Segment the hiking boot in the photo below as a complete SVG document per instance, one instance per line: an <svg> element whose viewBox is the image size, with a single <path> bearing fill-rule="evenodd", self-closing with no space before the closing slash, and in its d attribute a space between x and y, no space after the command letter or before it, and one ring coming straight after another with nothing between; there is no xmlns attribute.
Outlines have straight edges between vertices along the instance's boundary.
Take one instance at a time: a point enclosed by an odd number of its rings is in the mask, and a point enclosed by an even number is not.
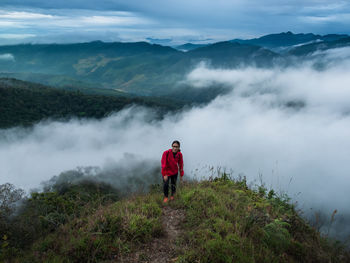
<svg viewBox="0 0 350 263"><path fill-rule="evenodd" d="M168 198L166 197L165 196L163 202L166 203L168 202Z"/></svg>
<svg viewBox="0 0 350 263"><path fill-rule="evenodd" d="M174 200L174 196L172 196L171 195L170 200Z"/></svg>

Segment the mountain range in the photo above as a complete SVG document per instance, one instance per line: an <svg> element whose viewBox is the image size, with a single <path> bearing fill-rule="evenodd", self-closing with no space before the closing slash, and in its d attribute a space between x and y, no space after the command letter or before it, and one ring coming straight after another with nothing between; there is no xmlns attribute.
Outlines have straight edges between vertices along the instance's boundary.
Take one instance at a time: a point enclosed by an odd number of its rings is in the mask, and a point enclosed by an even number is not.
<svg viewBox="0 0 350 263"><path fill-rule="evenodd" d="M345 34L335 34L319 35L311 33L303 34L304 33L294 34L289 31L284 33L266 35L259 38L255 38L246 40L238 39L231 40L232 42L236 42L244 44L251 44L260 46L271 49L275 51L283 51L291 49L295 47L307 44L315 43L332 41L336 41L344 38L348 38L349 36Z"/></svg>
<svg viewBox="0 0 350 263"><path fill-rule="evenodd" d="M27 44L0 46L0 77L10 77L60 88L101 89L145 96L170 96L183 95L184 91L196 92L186 81L186 75L197 66L200 62L205 61L208 66L223 68L235 68L248 65L259 67L270 67L277 64L281 66L289 65L292 57L296 56L304 59L314 51L350 46L350 37L346 35L329 34L324 36L312 34L294 34L290 32L283 33L267 35L262 37L246 40L237 39L205 45L198 45L189 43L181 46L172 47L144 42L125 43L117 42L107 43L99 41L71 44Z"/></svg>

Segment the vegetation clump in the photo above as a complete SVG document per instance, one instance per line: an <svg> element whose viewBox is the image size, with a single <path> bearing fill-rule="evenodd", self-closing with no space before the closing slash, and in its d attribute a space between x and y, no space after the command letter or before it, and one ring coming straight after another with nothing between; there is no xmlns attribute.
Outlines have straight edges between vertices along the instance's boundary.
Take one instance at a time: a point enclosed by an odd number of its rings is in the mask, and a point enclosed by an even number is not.
<svg viewBox="0 0 350 263"><path fill-rule="evenodd" d="M178 262L291 262L348 262L350 256L345 248L321 235L300 217L295 207L286 196L277 196L273 190L269 191L262 186L255 190L250 189L247 185L244 177L234 181L225 173L220 176L212 179L185 186L175 205L179 208L186 209L186 220L184 226L184 234L181 238L180 242L182 249Z"/></svg>
<svg viewBox="0 0 350 263"><path fill-rule="evenodd" d="M75 219L81 218L89 214L99 206L113 202L119 199L119 194L114 188L107 184L98 182L84 180L76 183L55 184L48 186L45 192L32 192L28 197L24 196L24 191L20 189L16 189L13 185L9 184L0 185L0 262L21 255L23 251L31 247L34 242L59 230L61 226Z"/></svg>

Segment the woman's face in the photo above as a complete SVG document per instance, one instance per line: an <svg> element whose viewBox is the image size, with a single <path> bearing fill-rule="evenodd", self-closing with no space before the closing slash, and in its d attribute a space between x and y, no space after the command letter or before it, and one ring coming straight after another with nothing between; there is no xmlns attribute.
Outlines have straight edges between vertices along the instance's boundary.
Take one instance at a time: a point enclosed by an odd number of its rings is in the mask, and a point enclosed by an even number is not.
<svg viewBox="0 0 350 263"><path fill-rule="evenodd" d="M180 147L179 146L177 143L174 143L172 146L172 150L175 154L176 153L178 152Z"/></svg>

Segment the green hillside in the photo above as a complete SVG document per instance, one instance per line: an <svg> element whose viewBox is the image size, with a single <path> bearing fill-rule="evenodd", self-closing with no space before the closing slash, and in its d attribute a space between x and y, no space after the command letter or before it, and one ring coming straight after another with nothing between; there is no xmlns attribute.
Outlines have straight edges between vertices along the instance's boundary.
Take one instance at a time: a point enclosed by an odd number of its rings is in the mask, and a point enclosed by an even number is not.
<svg viewBox="0 0 350 263"><path fill-rule="evenodd" d="M162 64L161 60L167 61L168 58L182 53L172 48L158 45L152 45L145 42L127 43L114 42L112 43L106 43L98 41L88 43L68 44L29 44L6 46L0 46L0 54L11 54L14 59L0 62L0 70L4 73L14 73L41 74L40 83L50 85L63 85L68 82L61 80L69 78L72 79L72 83L79 81L85 83L89 83L101 88L117 88L123 90L131 90L140 94L151 94L147 89L151 89L154 84L161 90L163 83L158 81L158 76L160 71L164 70L164 67L159 68ZM44 75L57 75L56 79L50 78L48 83Z"/></svg>
<svg viewBox="0 0 350 263"><path fill-rule="evenodd" d="M210 44L197 44L187 43L185 44L176 46L175 48L178 50L182 51L186 51L193 50L199 48L204 47Z"/></svg>
<svg viewBox="0 0 350 263"><path fill-rule="evenodd" d="M259 263L284 262L349 262L350 254L342 245L323 236L302 219L287 197L276 195L272 189L269 193L263 185L254 190L248 187L244 178L231 180L228 175L224 173L218 177L200 181L186 181L179 188L175 200L163 205L160 185L154 184L148 193L134 194L130 197L119 198L117 191L97 183L87 183L83 181L79 184L68 183L63 187L51 187L48 192L32 194L12 223L22 227L10 228L12 222L7 222L7 230L0 244L0 258L5 262L208 262L255 262ZM26 243L18 237L20 229L27 230L35 223L37 231L26 235ZM22 215L32 220L21 221Z"/></svg>
<svg viewBox="0 0 350 263"><path fill-rule="evenodd" d="M96 90L88 90L88 95L76 89L70 91L52 88L38 84L13 79L3 78L0 81L0 128L7 128L20 125L27 126L48 118L61 120L73 117L84 118L102 118L113 112L119 111L128 105L136 104L150 107L154 109L158 109L160 116L167 112L177 110L183 107L185 103L172 100L168 98L144 97L126 96L119 92L111 90L112 95L108 94L102 95L97 92L93 94Z"/></svg>
<svg viewBox="0 0 350 263"><path fill-rule="evenodd" d="M203 47L192 50L185 53L192 58L200 60L207 59L213 66L222 67L234 67L246 65L254 65L260 67L268 67L272 65L275 59L281 56L267 49L262 48L262 47L249 44L242 44L234 42L227 41L223 42L220 42Z"/></svg>

